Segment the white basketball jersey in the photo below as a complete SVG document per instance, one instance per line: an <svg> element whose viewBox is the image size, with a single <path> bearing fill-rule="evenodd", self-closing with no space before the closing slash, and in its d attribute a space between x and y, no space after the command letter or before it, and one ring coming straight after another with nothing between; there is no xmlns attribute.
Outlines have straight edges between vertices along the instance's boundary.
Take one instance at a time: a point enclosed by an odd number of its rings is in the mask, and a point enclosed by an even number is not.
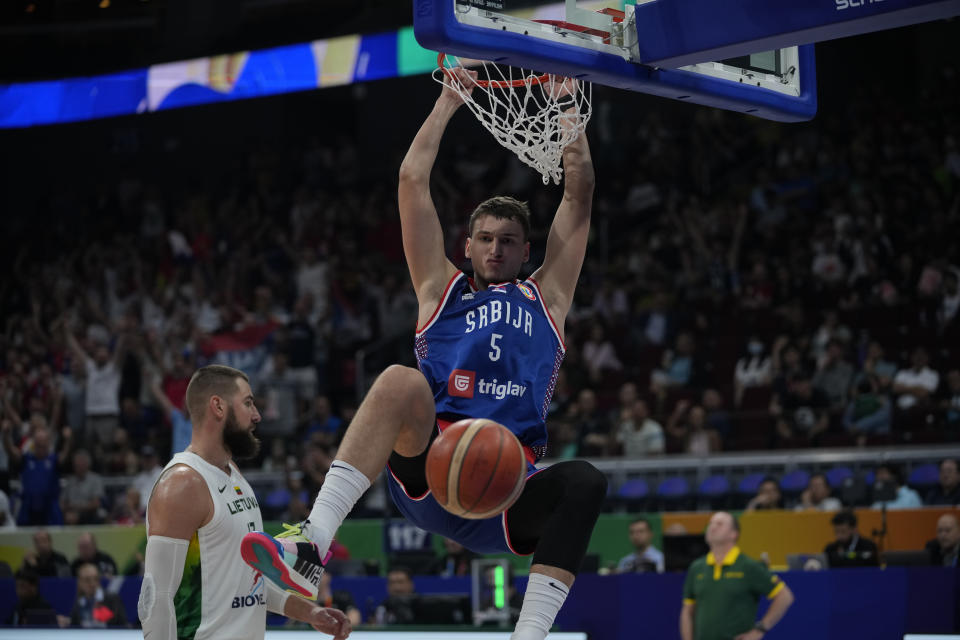
<svg viewBox="0 0 960 640"><path fill-rule="evenodd" d="M232 639L263 640L265 634L266 598L264 578L242 560L240 553L241 540L248 531L262 530L262 518L254 492L238 470L232 467L229 475L192 452L182 452L173 456L164 471L180 463L197 471L206 481L214 506L214 513L210 522L199 529L190 541L181 583L174 597L178 639L185 640Z"/></svg>

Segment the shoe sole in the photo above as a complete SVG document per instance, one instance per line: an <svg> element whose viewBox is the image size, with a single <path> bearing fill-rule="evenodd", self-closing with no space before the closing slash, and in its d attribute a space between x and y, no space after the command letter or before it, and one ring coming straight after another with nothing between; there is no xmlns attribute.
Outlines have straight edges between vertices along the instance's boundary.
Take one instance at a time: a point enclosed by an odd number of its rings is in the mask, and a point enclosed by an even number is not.
<svg viewBox="0 0 960 640"><path fill-rule="evenodd" d="M282 588L296 593L308 599L316 596L299 584L282 558L283 548L271 537L259 532L252 532L245 535L241 544L241 556L246 563L258 571L265 577Z"/></svg>

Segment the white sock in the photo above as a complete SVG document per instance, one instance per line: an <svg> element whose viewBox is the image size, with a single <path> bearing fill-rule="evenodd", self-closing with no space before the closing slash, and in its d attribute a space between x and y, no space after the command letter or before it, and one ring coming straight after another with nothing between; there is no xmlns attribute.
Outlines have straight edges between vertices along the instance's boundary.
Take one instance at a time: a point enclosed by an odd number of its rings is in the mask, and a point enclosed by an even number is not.
<svg viewBox="0 0 960 640"><path fill-rule="evenodd" d="M310 540L317 544L321 557L326 553L338 529L355 504L371 484L368 478L360 471L348 463L341 460L335 460L327 474L310 513L305 533Z"/></svg>
<svg viewBox="0 0 960 640"><path fill-rule="evenodd" d="M569 593L569 588L559 580L539 573L530 573L529 580L518 621L510 640L544 640L548 634L560 609Z"/></svg>

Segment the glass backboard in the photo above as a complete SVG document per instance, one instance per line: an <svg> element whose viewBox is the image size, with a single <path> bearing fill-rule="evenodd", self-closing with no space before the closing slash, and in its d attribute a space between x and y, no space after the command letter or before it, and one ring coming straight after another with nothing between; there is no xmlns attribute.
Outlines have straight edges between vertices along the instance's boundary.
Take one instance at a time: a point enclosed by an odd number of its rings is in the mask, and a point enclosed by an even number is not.
<svg viewBox="0 0 960 640"><path fill-rule="evenodd" d="M620 1L474 0L414 0L414 32L420 45L440 52L573 77L600 84L657 95L663 97L747 113L777 121L806 121L816 114L815 65L812 45L748 54L721 61L706 62L670 69L644 64L638 44L634 4Z"/></svg>

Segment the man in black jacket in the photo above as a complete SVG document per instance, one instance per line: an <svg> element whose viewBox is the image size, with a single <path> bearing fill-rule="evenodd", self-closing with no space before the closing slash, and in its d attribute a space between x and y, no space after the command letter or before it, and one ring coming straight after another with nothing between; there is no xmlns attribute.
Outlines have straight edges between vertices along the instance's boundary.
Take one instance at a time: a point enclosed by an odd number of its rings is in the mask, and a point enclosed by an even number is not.
<svg viewBox="0 0 960 640"><path fill-rule="evenodd" d="M835 534L835 541L825 546L824 552L827 556L829 568L840 568L874 566L879 566L879 559L876 545L870 540L861 537L857 529L857 519L852 510L845 510L837 513L831 520Z"/></svg>
<svg viewBox="0 0 960 640"><path fill-rule="evenodd" d="M925 547L931 555L931 563L940 566L956 567L960 565L957 558L960 553L960 522L954 514L944 514L939 519L937 525L937 535L935 539L928 542Z"/></svg>
<svg viewBox="0 0 960 640"><path fill-rule="evenodd" d="M106 592L102 587L100 570L96 564L90 562L79 565L77 572L77 597L71 613L70 620L71 626L75 626L87 628L124 627L128 626L123 603L116 594Z"/></svg>
<svg viewBox="0 0 960 640"><path fill-rule="evenodd" d="M17 605L6 623L12 626L57 626L56 610L38 592L38 575L34 569L25 565L15 573L15 587L17 598Z"/></svg>

